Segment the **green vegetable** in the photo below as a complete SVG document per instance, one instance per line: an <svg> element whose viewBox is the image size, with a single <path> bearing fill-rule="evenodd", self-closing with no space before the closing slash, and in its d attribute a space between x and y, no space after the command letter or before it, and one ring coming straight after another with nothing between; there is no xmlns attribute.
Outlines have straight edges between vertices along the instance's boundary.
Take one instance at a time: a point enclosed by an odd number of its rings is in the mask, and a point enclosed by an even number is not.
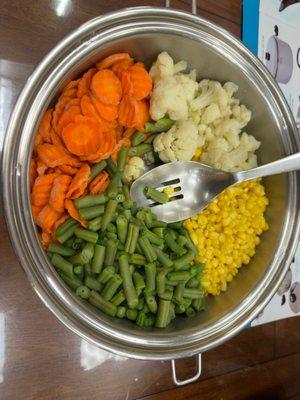
<svg viewBox="0 0 300 400"><path fill-rule="evenodd" d="M167 203L169 200L169 196L165 193L157 190L157 189L149 187L146 187L145 190L145 194L147 198L151 199L155 202L162 204Z"/></svg>
<svg viewBox="0 0 300 400"><path fill-rule="evenodd" d="M162 118L160 119L154 123L148 122L145 125L145 132L149 132L158 133L163 132L169 130L172 126L176 122L168 118Z"/></svg>

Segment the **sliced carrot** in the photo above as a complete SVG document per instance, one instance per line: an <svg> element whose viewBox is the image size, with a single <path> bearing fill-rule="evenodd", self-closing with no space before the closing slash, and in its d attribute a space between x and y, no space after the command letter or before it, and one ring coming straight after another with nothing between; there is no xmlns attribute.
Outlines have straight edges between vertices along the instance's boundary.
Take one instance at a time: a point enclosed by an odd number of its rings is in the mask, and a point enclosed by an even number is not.
<svg viewBox="0 0 300 400"><path fill-rule="evenodd" d="M38 174L38 176L44 175L48 168L48 167L43 161L38 158L37 157L36 164L36 170Z"/></svg>
<svg viewBox="0 0 300 400"><path fill-rule="evenodd" d="M67 91L68 89L77 88L78 86L79 80L81 79L76 79L78 80L73 80L71 81L65 86L64 91Z"/></svg>
<svg viewBox="0 0 300 400"><path fill-rule="evenodd" d="M63 212L64 210L64 205L65 197L72 179L71 176L65 174L61 174L55 178L52 187L49 199L49 205L55 210L59 212Z"/></svg>
<svg viewBox="0 0 300 400"><path fill-rule="evenodd" d="M88 222L80 218L79 212L75 206L73 200L67 199L65 201L65 207L69 214L71 218L72 218L78 221L83 227L87 228L88 226Z"/></svg>
<svg viewBox="0 0 300 400"><path fill-rule="evenodd" d="M32 190L35 180L37 177L36 165L36 161L33 157L30 162L29 173L29 180L30 190Z"/></svg>
<svg viewBox="0 0 300 400"><path fill-rule="evenodd" d="M112 65L111 69L120 80L122 72L128 70L129 67L133 65L133 60L131 59L129 60L127 60L121 61Z"/></svg>
<svg viewBox="0 0 300 400"><path fill-rule="evenodd" d="M78 85L77 96L79 99L83 96L88 93L91 83L92 78L95 74L97 70L95 69L97 68L91 68L84 74L80 80Z"/></svg>
<svg viewBox="0 0 300 400"><path fill-rule="evenodd" d="M63 172L64 174L71 175L75 175L78 169L76 167L68 166L70 165L65 165L63 164L58 167L62 173Z"/></svg>
<svg viewBox="0 0 300 400"><path fill-rule="evenodd" d="M65 111L69 109L70 107L75 106L80 106L80 99L78 98L69 98L69 101L67 102L66 103L63 110Z"/></svg>
<svg viewBox="0 0 300 400"><path fill-rule="evenodd" d="M44 142L51 143L51 138L50 134L51 124L52 114L53 110L52 109L48 109L44 114L41 120L38 131L41 136L42 137Z"/></svg>
<svg viewBox="0 0 300 400"><path fill-rule="evenodd" d="M115 53L105 58L98 63L97 62L96 67L100 70L109 68L114 65L113 64L125 61L125 60L129 61L132 60L132 59L128 53Z"/></svg>
<svg viewBox="0 0 300 400"><path fill-rule="evenodd" d="M35 137L34 139L33 148L33 153L36 154L37 152L37 146L40 145L44 143L44 141L40 133L38 132Z"/></svg>
<svg viewBox="0 0 300 400"><path fill-rule="evenodd" d="M58 121L57 126L57 132L61 135L62 130L70 123L73 122L76 116L81 114L81 108L78 106L73 106L71 107L62 113L62 114Z"/></svg>
<svg viewBox="0 0 300 400"><path fill-rule="evenodd" d="M89 189L90 194L94 195L103 193L107 188L109 184L109 176L107 172L105 171L104 171L95 178L93 180L89 185L88 189Z"/></svg>
<svg viewBox="0 0 300 400"><path fill-rule="evenodd" d="M51 139L52 144L53 144L62 148L67 152L68 152L63 143L60 137L54 130L55 129L51 129L50 133Z"/></svg>
<svg viewBox="0 0 300 400"><path fill-rule="evenodd" d="M112 71L107 69L104 69L97 72L93 77L91 83L91 91L99 100L105 104L110 105L118 105L120 101L122 94L122 90L120 81L116 75Z"/></svg>
<svg viewBox="0 0 300 400"><path fill-rule="evenodd" d="M121 101L119 107L119 115L118 120L121 125L131 128L135 126L137 118L138 110L138 103L136 99L131 96L124 96Z"/></svg>
<svg viewBox="0 0 300 400"><path fill-rule="evenodd" d="M39 234L41 243L44 249L47 250L48 246L51 242L52 241L51 239L51 235L48 233L44 231L43 231Z"/></svg>
<svg viewBox="0 0 300 400"><path fill-rule="evenodd" d="M62 213L58 212L52 208L49 204L46 204L42 209L39 214L38 214L36 223L42 230L49 234L51 234L52 229L56 221L60 218L61 214Z"/></svg>
<svg viewBox="0 0 300 400"><path fill-rule="evenodd" d="M128 71L123 71L121 74L121 81L123 97L125 95L132 95L133 93L133 85L129 71L127 70Z"/></svg>
<svg viewBox="0 0 300 400"><path fill-rule="evenodd" d="M63 149L63 148L59 146L46 143L45 144L39 145L38 145L36 149L39 159L44 162L47 166L51 168L55 168L55 167L66 163L69 157Z"/></svg>
<svg viewBox="0 0 300 400"><path fill-rule="evenodd" d="M71 153L81 156L85 156L94 152L98 149L102 142L102 133L100 132L99 125L94 119L83 116L78 116L73 123L68 124L62 131L62 137L67 148Z"/></svg>
<svg viewBox="0 0 300 400"><path fill-rule="evenodd" d="M135 125L138 131L144 131L145 125L145 123L149 121L150 117L149 112L149 107L148 103L144 100L140 100L142 101L138 101L138 107L136 125Z"/></svg>
<svg viewBox="0 0 300 400"><path fill-rule="evenodd" d="M33 188L31 195L31 200L32 204L36 206L41 207L48 203L52 187L54 180L57 176L58 175L56 173L44 175L37 177L34 183Z"/></svg>
<svg viewBox="0 0 300 400"><path fill-rule="evenodd" d="M66 194L66 198L76 199L82 195L86 189L87 188L90 171L90 166L87 164L83 164L82 166L77 172L73 178L69 186L69 188Z"/></svg>
<svg viewBox="0 0 300 400"><path fill-rule="evenodd" d="M91 101L93 105L100 117L108 121L112 121L116 119L118 115L118 110L117 106L113 105L108 105L103 103L94 96L91 96Z"/></svg>
<svg viewBox="0 0 300 400"><path fill-rule="evenodd" d="M64 89L62 93L62 96L74 98L76 98L77 94L77 88L75 87L72 88Z"/></svg>
<svg viewBox="0 0 300 400"><path fill-rule="evenodd" d="M36 223L37 218L39 214L43 207L39 207L32 204L31 209L32 207L32 213L34 222Z"/></svg>
<svg viewBox="0 0 300 400"><path fill-rule="evenodd" d="M92 163L96 163L102 160L107 158L113 153L116 146L116 135L111 132L107 132L103 133L103 139L102 143L97 152L81 158L82 161L89 161Z"/></svg>
<svg viewBox="0 0 300 400"><path fill-rule="evenodd" d="M140 62L137 62L133 65L135 66L142 67L140 68L146 69L145 64L143 62L139 61Z"/></svg>
<svg viewBox="0 0 300 400"><path fill-rule="evenodd" d="M82 96L80 104L82 112L83 115L87 117L94 118L92 119L98 120L99 118L99 116L93 104L89 95L85 95L83 96Z"/></svg>
<svg viewBox="0 0 300 400"><path fill-rule="evenodd" d="M61 96L56 104L56 105L52 115L52 126L55 131L56 133L57 131L57 125L58 121L62 114L64 110L66 104L72 100L72 98L64 96Z"/></svg>
<svg viewBox="0 0 300 400"><path fill-rule="evenodd" d="M133 88L133 95L136 99L137 100L141 100L147 97L150 93L152 89L152 79L148 72L142 67L134 65L129 68L127 72L129 73L131 82L132 82Z"/></svg>
<svg viewBox="0 0 300 400"><path fill-rule="evenodd" d="M57 228L61 225L68 219L69 219L69 214L65 213L55 222L55 223L53 227L53 231L55 232Z"/></svg>

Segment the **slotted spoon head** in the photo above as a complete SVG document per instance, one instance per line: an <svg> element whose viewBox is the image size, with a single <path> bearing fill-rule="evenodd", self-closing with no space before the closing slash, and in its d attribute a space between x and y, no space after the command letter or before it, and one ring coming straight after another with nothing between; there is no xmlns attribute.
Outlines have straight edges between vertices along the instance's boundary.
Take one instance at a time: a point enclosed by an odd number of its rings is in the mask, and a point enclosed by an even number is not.
<svg viewBox="0 0 300 400"><path fill-rule="evenodd" d="M139 207L151 207L153 211L159 219L168 223L180 221L191 217L196 214L208 205L212 199L227 187L235 183L235 175L230 173L219 170L197 162L189 161L187 162L175 162L162 165L151 170L140 177L132 184L130 192L132 199L136 202ZM145 187L153 187L160 191L167 187L173 187L175 191L168 203L162 204L157 204L153 200L145 198Z"/></svg>

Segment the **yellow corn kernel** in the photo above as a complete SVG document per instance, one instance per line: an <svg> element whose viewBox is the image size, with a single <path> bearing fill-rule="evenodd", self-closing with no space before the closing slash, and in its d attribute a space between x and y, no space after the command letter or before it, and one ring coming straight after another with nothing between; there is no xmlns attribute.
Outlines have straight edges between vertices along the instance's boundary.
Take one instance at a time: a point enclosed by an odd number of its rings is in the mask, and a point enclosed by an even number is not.
<svg viewBox="0 0 300 400"><path fill-rule="evenodd" d="M162 191L170 197L174 194L175 191L173 187L167 187Z"/></svg>

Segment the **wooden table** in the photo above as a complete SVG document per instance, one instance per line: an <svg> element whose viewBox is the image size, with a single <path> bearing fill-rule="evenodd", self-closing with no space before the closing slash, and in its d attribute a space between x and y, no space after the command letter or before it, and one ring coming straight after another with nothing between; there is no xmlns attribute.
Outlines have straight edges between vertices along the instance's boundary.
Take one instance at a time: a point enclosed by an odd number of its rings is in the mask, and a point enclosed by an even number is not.
<svg viewBox="0 0 300 400"><path fill-rule="evenodd" d="M41 302L31 288L14 255L2 219L0 229L1 240L0 247L0 400L75 399L85 400L100 399L200 399L248 399L300 399L300 318L294 318L245 330L237 336L223 345L203 355L203 374L198 382L182 388L175 388L171 379L170 362L150 362L130 360L113 355L90 345L64 327ZM163 0L129 0L125 1L81 0L0 0L0 137L2 141L9 114L19 92L30 73L39 61L61 38L84 22L103 13L127 6L149 5L164 6ZM239 36L241 29L241 0L198 0L198 14L215 22ZM179 361L179 374L185 377L193 372L194 363L191 359ZM173 7L190 11L189 0L172 1Z"/></svg>

